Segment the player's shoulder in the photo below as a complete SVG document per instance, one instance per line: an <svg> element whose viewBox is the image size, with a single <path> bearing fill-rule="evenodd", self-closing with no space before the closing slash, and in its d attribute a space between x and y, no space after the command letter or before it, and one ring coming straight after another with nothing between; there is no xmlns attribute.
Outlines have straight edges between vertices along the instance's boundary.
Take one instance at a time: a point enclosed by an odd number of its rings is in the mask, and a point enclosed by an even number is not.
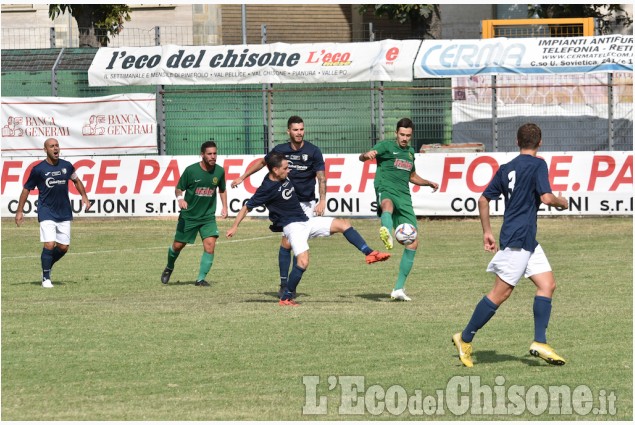
<svg viewBox="0 0 635 425"><path fill-rule="evenodd" d="M309 141L305 140L304 139L304 143L303 148L307 148L307 149L320 151L320 148L315 144Z"/></svg>
<svg viewBox="0 0 635 425"><path fill-rule="evenodd" d="M48 162L47 164L46 160L42 160L36 164L32 169L34 170L38 170L43 169L47 166Z"/></svg>
<svg viewBox="0 0 635 425"><path fill-rule="evenodd" d="M268 155L275 152L285 154L293 150L292 149L290 143L290 142L286 142L280 143L276 145L274 145L268 154Z"/></svg>
<svg viewBox="0 0 635 425"><path fill-rule="evenodd" d="M74 167L72 163L70 161L63 159L60 158L58 162L58 166L65 169L68 168L74 169Z"/></svg>
<svg viewBox="0 0 635 425"><path fill-rule="evenodd" d="M394 140L389 139L385 139L378 142L377 143L374 148L376 150L381 149L386 150L390 150L394 143Z"/></svg>

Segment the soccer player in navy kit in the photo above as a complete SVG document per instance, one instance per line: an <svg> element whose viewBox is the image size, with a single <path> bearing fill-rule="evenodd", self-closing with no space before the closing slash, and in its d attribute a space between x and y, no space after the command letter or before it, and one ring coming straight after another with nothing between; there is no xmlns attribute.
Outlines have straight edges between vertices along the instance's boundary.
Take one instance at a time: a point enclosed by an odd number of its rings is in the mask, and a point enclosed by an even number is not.
<svg viewBox="0 0 635 425"><path fill-rule="evenodd" d="M289 162L289 176L302 207L308 217L317 216L323 216L326 208L326 187L325 164L321 150L316 145L304 140L304 123L302 118L298 116L291 116L287 123L288 142L274 146L267 156L254 164L241 176L232 182L231 187L235 188L249 176L257 172L265 166L267 157L275 152L282 153ZM280 243L279 254L280 286L279 297L283 293L287 282L291 260L291 246L284 235ZM319 199L316 203L315 188L316 178L318 182Z"/></svg>
<svg viewBox="0 0 635 425"><path fill-rule="evenodd" d="M490 183L479 199L479 213L483 231L484 249L495 254L486 271L497 274L493 288L477 305L469 322L463 331L453 335L452 339L458 351L461 362L468 367L472 367L472 340L476 332L488 322L502 303L510 296L514 288L523 275L533 281L537 288L533 306L534 320L534 341L530 347L530 354L541 358L552 365L564 365L565 361L546 342L546 330L549 322L551 310L551 301L556 285L552 269L540 244L536 241L537 225L537 213L541 203L554 207L568 209L568 202L565 197L553 195L550 185L547 164L543 159L537 157L537 152L542 142L540 127L528 122L517 130L517 142L521 154L508 163L501 165ZM504 196L505 208L503 222L500 233L500 251L492 233L489 215L489 201L498 199L502 195Z"/></svg>
<svg viewBox="0 0 635 425"><path fill-rule="evenodd" d="M308 216L300 203L298 195L292 182L288 177L290 170L289 162L282 153L275 152L268 155L266 161L269 172L256 192L240 210L231 228L225 234L229 238L236 234L239 224L252 209L262 205L266 206L269 212L269 218L275 227L282 229L284 236L288 241L296 257L296 261L289 276L287 284L280 299L279 305L290 306L298 305L293 299L293 294L309 264L309 251L308 238L329 236L334 233L342 233L350 243L360 250L366 257L366 263L370 264L388 259L390 254L379 252L374 250L368 246L362 237L350 224L347 220L330 217L324 217Z"/></svg>
<svg viewBox="0 0 635 425"><path fill-rule="evenodd" d="M42 286L46 288L53 288L50 276L51 270L54 264L66 254L69 248L71 235L71 222L73 218L72 210L68 192L68 180L72 181L82 198L82 202L86 211L91 207L83 184L76 174L74 166L69 162L59 158L60 149L58 140L49 137L44 143L45 159L33 168L21 192L15 217L15 221L18 228L24 221L23 209L30 191L37 188L39 192L38 199L38 219L40 226L40 240L44 243L41 255L42 277Z"/></svg>

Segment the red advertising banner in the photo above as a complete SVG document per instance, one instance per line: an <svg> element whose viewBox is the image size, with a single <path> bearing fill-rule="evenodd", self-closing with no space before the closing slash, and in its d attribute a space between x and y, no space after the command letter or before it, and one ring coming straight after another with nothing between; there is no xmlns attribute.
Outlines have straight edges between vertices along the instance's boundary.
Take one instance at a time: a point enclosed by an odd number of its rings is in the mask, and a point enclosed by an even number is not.
<svg viewBox="0 0 635 425"><path fill-rule="evenodd" d="M127 156L123 157L79 157L72 160L93 204L90 212L81 212L80 198L71 184L71 199L76 216L174 216L179 213L173 192L182 171L189 165L200 160L199 156ZM551 152L542 154L548 165L552 190L569 198L569 210L561 211L546 206L541 209L541 215L633 215L633 152ZM512 153L487 153L449 154L433 153L429 154L416 154L416 169L418 174L439 184L439 190L434 193L427 187L411 186L415 214L421 216L478 216L477 200L500 165L509 161L518 154ZM362 217L375 216L377 209L373 184L376 167L374 162L360 162L357 155L325 155L327 182L327 216ZM230 188L231 181L241 175L259 156L246 155L242 156L219 156L218 162L226 171L229 215L235 216L246 200L250 198L266 174L265 169L252 176L235 189ZM27 158L3 158L1 181L1 217L15 216L19 195L32 167L42 160ZM35 217L37 209L36 191L32 191L25 208L26 217ZM501 216L504 211L504 202L500 200L491 202L491 213ZM251 215L267 216L266 210L262 208Z"/></svg>

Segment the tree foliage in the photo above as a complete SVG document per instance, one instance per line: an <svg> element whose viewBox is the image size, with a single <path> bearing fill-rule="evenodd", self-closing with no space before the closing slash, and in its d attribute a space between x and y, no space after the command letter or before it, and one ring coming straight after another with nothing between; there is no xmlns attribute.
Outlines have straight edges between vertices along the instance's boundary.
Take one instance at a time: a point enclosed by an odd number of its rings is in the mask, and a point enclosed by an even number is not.
<svg viewBox="0 0 635 425"><path fill-rule="evenodd" d="M531 4L528 11L529 16L537 16L541 18L595 18L599 21L600 32L604 34L612 33L612 22L618 25L628 26L633 23L632 19L624 9L618 4Z"/></svg>
<svg viewBox="0 0 635 425"><path fill-rule="evenodd" d="M123 25L124 21L130 21L130 10L129 6L122 4L49 4L49 16L52 20L64 13L70 13L72 17L76 20L79 30L79 47L99 47L106 46L110 40L110 36L115 36L123 30Z"/></svg>
<svg viewBox="0 0 635 425"><path fill-rule="evenodd" d="M391 20L395 20L403 24L408 23L410 24L414 36L426 39L439 39L441 36L441 18L439 5L429 4L362 4L359 8L359 13L362 14L372 10L375 16L380 17L385 17Z"/></svg>

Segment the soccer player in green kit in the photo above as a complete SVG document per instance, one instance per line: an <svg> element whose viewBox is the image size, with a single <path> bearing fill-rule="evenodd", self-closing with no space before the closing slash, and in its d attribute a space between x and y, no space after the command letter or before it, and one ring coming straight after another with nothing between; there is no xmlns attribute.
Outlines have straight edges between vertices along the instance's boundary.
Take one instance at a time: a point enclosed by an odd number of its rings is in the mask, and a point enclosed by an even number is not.
<svg viewBox="0 0 635 425"><path fill-rule="evenodd" d="M228 216L225 174L224 169L216 164L217 158L217 147L215 141L206 141L201 146L201 161L187 167L182 174L176 187L175 194L178 201L180 212L173 244L168 248L167 265L161 276L161 283L167 284L174 269L175 262L183 248L189 243L194 243L198 234L200 234L203 244L204 251L201 259L199 273L195 283L196 286L211 286L205 279L213 264L216 241L219 235L215 214L216 208L217 193L220 193L222 206L221 215L224 219Z"/></svg>
<svg viewBox="0 0 635 425"><path fill-rule="evenodd" d="M407 118L403 118L396 124L396 140L382 140L373 149L359 156L360 161L377 160L377 169L374 184L378 206L378 214L381 220L380 237L388 250L393 249L392 233L399 224L409 223L417 228L417 222L412 203L409 183L421 186L430 186L434 192L439 188L437 183L424 179L417 174L415 168L414 149L409 144L412 137L414 126L413 122ZM418 235L414 242L404 247L404 252L400 263L398 276L390 297L395 300L408 301L412 300L404 291L405 281L412 268L419 241Z"/></svg>

